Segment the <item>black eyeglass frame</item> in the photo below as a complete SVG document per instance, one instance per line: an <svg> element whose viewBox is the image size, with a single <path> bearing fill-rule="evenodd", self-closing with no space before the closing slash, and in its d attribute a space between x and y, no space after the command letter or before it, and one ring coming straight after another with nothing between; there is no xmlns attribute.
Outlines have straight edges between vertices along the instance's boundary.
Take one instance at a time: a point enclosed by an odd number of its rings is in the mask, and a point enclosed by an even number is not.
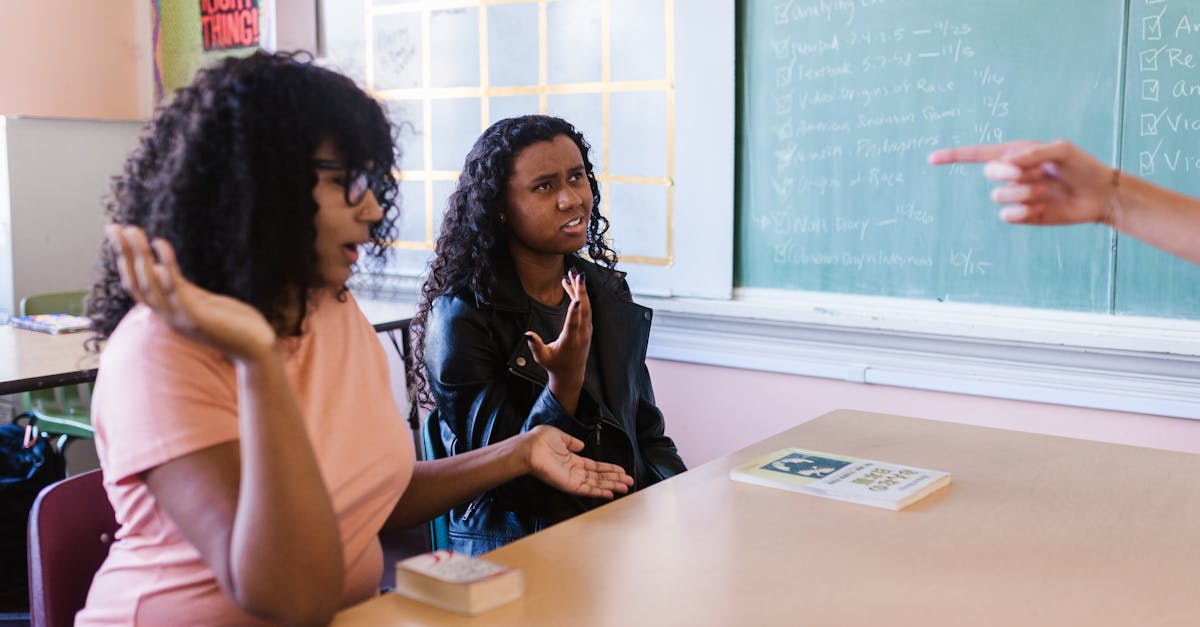
<svg viewBox="0 0 1200 627"><path fill-rule="evenodd" d="M367 170L352 168L344 161L313 159L311 164L317 169L340 170L345 171L344 198L348 206L356 207L362 203L368 190L373 191L378 199L382 191L380 185L385 172L381 169Z"/></svg>

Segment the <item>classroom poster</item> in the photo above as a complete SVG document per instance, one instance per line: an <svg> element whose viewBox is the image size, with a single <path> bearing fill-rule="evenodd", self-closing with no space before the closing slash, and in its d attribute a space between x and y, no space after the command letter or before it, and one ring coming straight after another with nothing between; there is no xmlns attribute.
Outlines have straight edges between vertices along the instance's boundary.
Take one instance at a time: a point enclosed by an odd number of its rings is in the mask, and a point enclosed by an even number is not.
<svg viewBox="0 0 1200 627"><path fill-rule="evenodd" d="M228 56L247 55L258 49L274 50L275 37L274 0L152 0L154 8L155 94L160 98L189 83L198 69Z"/></svg>

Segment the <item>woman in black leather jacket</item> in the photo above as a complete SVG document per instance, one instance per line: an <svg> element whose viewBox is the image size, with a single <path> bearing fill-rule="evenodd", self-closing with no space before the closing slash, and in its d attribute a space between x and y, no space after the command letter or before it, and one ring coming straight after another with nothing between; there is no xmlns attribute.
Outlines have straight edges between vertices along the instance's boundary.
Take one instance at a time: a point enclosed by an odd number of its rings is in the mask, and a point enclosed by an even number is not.
<svg viewBox="0 0 1200 627"><path fill-rule="evenodd" d="M481 135L468 155L446 213L418 312L413 321L413 376L421 403L436 406L429 419L449 456L493 444L542 424L553 425L584 441L583 457L620 464L634 479L636 490L686 470L655 404L645 359L652 312L632 302L624 274L614 269L618 258L602 237L609 225L599 210L600 196L585 140L567 121L547 116L526 116L498 121ZM450 549L471 554L487 551L599 505L604 501L567 495L533 479L522 478L503 485L450 511ZM590 262L577 254L586 247Z"/></svg>

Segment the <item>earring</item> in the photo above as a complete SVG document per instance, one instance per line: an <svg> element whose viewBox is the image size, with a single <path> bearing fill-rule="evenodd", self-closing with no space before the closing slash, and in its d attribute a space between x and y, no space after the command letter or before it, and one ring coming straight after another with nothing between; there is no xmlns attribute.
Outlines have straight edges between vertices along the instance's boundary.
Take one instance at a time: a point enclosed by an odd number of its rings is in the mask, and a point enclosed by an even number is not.
<svg viewBox="0 0 1200 627"><path fill-rule="evenodd" d="M505 214L501 213L500 215L499 213L499 222L503 224L504 223L506 223L507 219Z"/></svg>

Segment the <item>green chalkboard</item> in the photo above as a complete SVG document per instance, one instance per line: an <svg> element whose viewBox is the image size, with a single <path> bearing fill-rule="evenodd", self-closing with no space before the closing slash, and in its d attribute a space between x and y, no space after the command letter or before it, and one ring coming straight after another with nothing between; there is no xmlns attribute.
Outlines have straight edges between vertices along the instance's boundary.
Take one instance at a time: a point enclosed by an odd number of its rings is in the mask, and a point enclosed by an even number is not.
<svg viewBox="0 0 1200 627"><path fill-rule="evenodd" d="M1158 126L1159 138L1137 134L1142 113L1169 109L1184 119L1165 141L1180 153L1178 170L1166 171L1164 146L1151 179L1200 196L1200 68L1164 65L1169 49L1160 54L1161 103L1143 99L1138 52L1164 43L1200 55L1200 32L1171 34L1184 11L1180 2L1075 2L948 0L753 0L739 3L738 209L735 274L738 285L1074 310L1189 317L1200 313L1200 271L1092 225L1061 228L1014 227L998 221L978 166L930 167L924 159L935 147L1021 138L1070 140L1113 164L1135 169L1140 153L1152 150L1165 133L1166 118ZM1171 5L1163 22L1162 43L1143 39L1143 19ZM1167 99L1169 81L1195 85L1195 93ZM1200 27L1200 2L1189 2L1197 23Z"/></svg>
<svg viewBox="0 0 1200 627"><path fill-rule="evenodd" d="M1131 3L1125 93L1124 138L1121 152L1123 168L1154 182L1187 194L1200 196L1200 2L1162 1L1149 0ZM1116 312L1179 317L1200 316L1200 268L1131 239L1124 238L1119 242L1116 266Z"/></svg>

